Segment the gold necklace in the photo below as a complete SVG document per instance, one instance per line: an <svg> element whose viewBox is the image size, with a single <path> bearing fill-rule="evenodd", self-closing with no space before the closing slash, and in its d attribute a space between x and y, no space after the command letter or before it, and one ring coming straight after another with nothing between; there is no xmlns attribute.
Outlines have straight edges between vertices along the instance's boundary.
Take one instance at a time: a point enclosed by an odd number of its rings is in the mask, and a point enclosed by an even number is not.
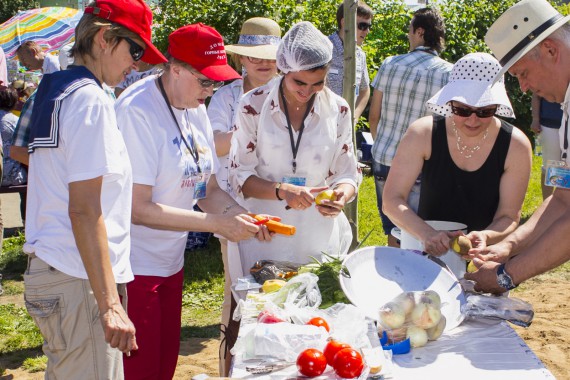
<svg viewBox="0 0 570 380"><path fill-rule="evenodd" d="M480 150L481 147L486 139L488 135L488 127L486 128L482 138L476 146L470 147L466 144L463 143L461 138L456 127L454 120L452 120L452 125L454 133L456 137L456 146L458 151L460 155L467 159L471 158L476 152Z"/></svg>

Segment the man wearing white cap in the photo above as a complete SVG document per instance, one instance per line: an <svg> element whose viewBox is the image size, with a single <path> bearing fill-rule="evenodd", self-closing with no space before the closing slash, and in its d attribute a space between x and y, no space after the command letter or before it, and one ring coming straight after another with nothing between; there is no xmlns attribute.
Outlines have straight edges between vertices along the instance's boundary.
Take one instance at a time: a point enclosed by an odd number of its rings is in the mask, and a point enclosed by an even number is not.
<svg viewBox="0 0 570 380"><path fill-rule="evenodd" d="M485 38L486 43L503 66L503 71L507 71L518 79L522 91L529 90L549 101L562 103L564 114L560 130L562 154L559 161L567 166L556 168L561 174L557 189L535 212L529 220L499 243L489 247L481 257L485 262L475 258L475 263L479 270L472 274L468 274L464 277L476 282L475 289L489 292L500 293L513 288L524 281L564 263L570 259L570 247L565 243L570 232L570 181L564 181L565 174L570 173L568 151L569 118L568 107L570 100L570 27L567 22L570 18L562 16L545 0L523 0L508 9L490 28Z"/></svg>

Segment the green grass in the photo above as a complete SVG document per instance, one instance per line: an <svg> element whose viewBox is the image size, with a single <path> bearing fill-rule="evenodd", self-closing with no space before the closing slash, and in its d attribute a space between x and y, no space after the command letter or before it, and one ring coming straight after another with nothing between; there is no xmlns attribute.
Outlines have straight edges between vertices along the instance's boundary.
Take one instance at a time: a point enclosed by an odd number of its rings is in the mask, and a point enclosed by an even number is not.
<svg viewBox="0 0 570 380"><path fill-rule="evenodd" d="M212 237L208 248L186 252L185 263L185 279L183 297L182 326L181 339L195 338L219 338L219 322L223 297L223 267L218 240ZM0 305L0 376L3 372L3 368L14 368L23 367L30 371L40 371L45 368L46 358L41 353L42 338L25 309L12 304ZM359 190L359 240L362 240L372 229L372 232L363 245L386 245L387 239L383 232L377 209L373 177L367 174ZM0 273L4 274L3 286L8 296L23 293L22 276L26 266L26 257L21 250L24 240L23 234L12 238L5 239L3 243L3 252L0 256ZM524 222L542 201L540 185L540 160L534 156L532 175L523 207L522 216ZM551 272L560 278L570 280L570 262ZM524 284L520 287L524 290Z"/></svg>

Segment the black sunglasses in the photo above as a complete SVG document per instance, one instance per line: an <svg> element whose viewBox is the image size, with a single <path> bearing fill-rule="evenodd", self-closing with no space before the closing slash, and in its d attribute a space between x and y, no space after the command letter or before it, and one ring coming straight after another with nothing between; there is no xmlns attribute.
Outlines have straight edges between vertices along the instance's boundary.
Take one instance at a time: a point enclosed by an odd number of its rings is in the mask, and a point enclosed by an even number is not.
<svg viewBox="0 0 570 380"><path fill-rule="evenodd" d="M470 117L474 112L477 117L482 118L488 118L494 116L497 110L497 106L492 108L478 109L474 110L456 106L452 104L451 107L453 114L462 117Z"/></svg>
<svg viewBox="0 0 570 380"><path fill-rule="evenodd" d="M139 61L142 57L144 53L145 49L143 48L131 39L128 37L121 37L126 41L127 41L130 46L129 52L134 61Z"/></svg>
<svg viewBox="0 0 570 380"><path fill-rule="evenodd" d="M198 81L201 86L202 87L206 89L212 86L216 89L220 88L224 83L223 81L217 81L209 79L203 79L198 77L192 70L188 70Z"/></svg>
<svg viewBox="0 0 570 380"><path fill-rule="evenodd" d="M370 29L372 25L372 24L364 22L359 22L357 25L358 29L362 31L365 31Z"/></svg>

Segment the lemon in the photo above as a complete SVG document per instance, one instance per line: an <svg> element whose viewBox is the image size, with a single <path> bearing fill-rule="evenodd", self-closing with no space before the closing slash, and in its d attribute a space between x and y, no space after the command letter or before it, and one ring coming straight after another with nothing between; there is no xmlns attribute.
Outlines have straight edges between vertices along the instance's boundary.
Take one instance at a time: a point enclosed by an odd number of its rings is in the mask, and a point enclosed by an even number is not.
<svg viewBox="0 0 570 380"><path fill-rule="evenodd" d="M277 279L271 279L265 281L262 286L262 289L264 293L269 293L274 292L282 288L286 283L286 281Z"/></svg>
<svg viewBox="0 0 570 380"><path fill-rule="evenodd" d="M329 200L333 201L336 200L336 197L333 190L329 189L321 192L316 196L315 201L317 205L320 205L321 204L323 200Z"/></svg>

